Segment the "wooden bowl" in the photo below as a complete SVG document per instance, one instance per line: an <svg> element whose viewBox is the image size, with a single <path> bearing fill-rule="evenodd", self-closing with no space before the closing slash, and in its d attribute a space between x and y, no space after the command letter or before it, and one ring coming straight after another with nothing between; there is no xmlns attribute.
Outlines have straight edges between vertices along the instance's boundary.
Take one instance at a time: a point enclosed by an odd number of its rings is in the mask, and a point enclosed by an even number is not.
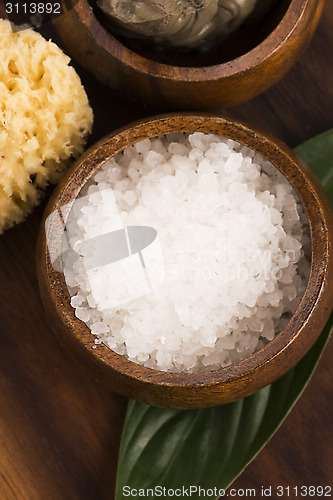
<svg viewBox="0 0 333 500"><path fill-rule="evenodd" d="M280 79L297 60L313 35L322 11L324 0L279 0L274 7L259 26L244 27L206 54L177 54L174 50L168 54L158 53L152 49L143 48L136 43L121 40L111 35L88 0L62 0L68 8L67 13L54 21L56 28L70 55L87 68L101 81L114 89L119 88L131 99L139 100L158 109L172 110L179 109L200 109L205 110L236 105L257 95L266 90ZM90 0L92 4L97 0Z"/></svg>
<svg viewBox="0 0 333 500"><path fill-rule="evenodd" d="M46 311L56 332L72 358L86 366L87 371L114 390L130 398L134 398L155 405L184 408L207 407L233 401L244 397L273 382L294 366L307 352L320 334L332 310L333 296L333 260L332 256L333 220L330 204L321 186L313 174L288 147L277 141L249 128L245 125L220 116L182 113L158 117L134 123L107 136L80 158L57 187L46 209L39 237L37 256L40 290ZM46 242L45 220L50 214L76 199L83 185L91 178L104 162L130 145L147 138L151 138L161 134L180 131L199 131L227 136L252 148L266 157L285 175L297 192L304 206L309 221L312 244L312 260L310 278L304 295L295 313L283 331L259 351L239 362L218 370L201 373L168 373L147 368L130 361L117 354L103 344L96 345L94 336L86 325L75 316L63 273L53 269L51 262L48 247L52 254L61 255L63 230L66 214L62 223L53 220L47 228L48 248Z"/></svg>

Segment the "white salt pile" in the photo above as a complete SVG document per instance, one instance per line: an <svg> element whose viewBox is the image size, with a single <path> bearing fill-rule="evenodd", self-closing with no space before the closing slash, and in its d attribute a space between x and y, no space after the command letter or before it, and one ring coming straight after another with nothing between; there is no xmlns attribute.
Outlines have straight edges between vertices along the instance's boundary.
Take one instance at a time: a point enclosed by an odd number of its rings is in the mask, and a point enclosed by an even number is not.
<svg viewBox="0 0 333 500"><path fill-rule="evenodd" d="M141 142L129 148L104 165L82 192L83 199L74 206L68 230L73 250L65 262L65 275L77 316L89 326L98 343L104 343L116 352L137 363L156 369L177 372L205 371L225 366L247 357L273 338L286 324L296 309L305 290L310 268L310 241L307 220L299 199L290 184L274 166L250 149L234 141L219 136L196 133L189 134L174 134ZM111 255L120 254L106 262L98 260L99 235L105 235L104 245L121 245L121 239L109 239L112 233L122 234L130 248L134 241L129 241L130 227L145 226L156 230L157 238L140 253L141 248L121 254L120 248L110 248ZM83 242L94 242L92 246Z"/></svg>

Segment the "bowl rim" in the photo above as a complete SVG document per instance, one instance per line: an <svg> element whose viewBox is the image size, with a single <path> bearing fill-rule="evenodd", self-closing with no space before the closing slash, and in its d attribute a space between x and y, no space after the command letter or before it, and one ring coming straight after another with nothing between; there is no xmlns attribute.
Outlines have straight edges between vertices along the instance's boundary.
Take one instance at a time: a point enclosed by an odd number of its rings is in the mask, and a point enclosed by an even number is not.
<svg viewBox="0 0 333 500"><path fill-rule="evenodd" d="M333 263L329 253L333 237L333 224L327 213L327 205L319 200L318 191L322 194L319 183L311 172L301 161L294 152L278 140L249 127L245 124L216 114L188 112L184 113L174 113L143 119L113 132L91 147L73 166L57 187L46 209L40 232L39 264L41 268L41 278L57 312L62 318L66 327L66 331L91 353L96 360L106 368L120 374L128 380L134 380L149 386L157 386L190 388L214 387L233 383L245 378L245 383L250 382L253 377L257 378L256 390L272 382L295 365L314 343L328 319L330 306L333 301L333 289L326 284L333 276ZM83 184L77 185L77 179L89 180L100 166L129 145L146 138L169 132L195 130L219 134L238 141L256 150L272 162L285 176L296 190L306 211L310 227L312 252L310 277L304 294L296 311L284 329L263 348L246 358L234 364L213 371L193 373L179 373L159 371L135 363L119 355L103 344L95 345L95 337L84 323L75 317L74 311L69 302L70 298L63 274L54 270L47 249L44 225L46 217L69 201L75 199ZM278 368L278 374L270 372L265 380L261 380L262 371L273 361ZM57 243L57 236L62 229L55 225L47 228L50 233L52 241ZM324 312L317 309L321 301L325 302ZM310 198L304 206L304 192ZM242 392L241 398L255 390ZM58 298L64 293L67 303ZM315 231L319 231L320 237L314 238ZM184 122L182 126L177 125L180 121Z"/></svg>
<svg viewBox="0 0 333 500"><path fill-rule="evenodd" d="M278 24L262 42L249 51L232 60L219 64L198 67L188 66L175 66L151 60L135 52L124 45L106 29L96 16L94 11L88 0L64 0L71 3L80 21L91 38L95 38L95 42L124 66L151 77L183 82L184 78L193 82L203 82L209 80L218 80L222 77L230 77L243 73L260 65L282 49L286 43L292 42L311 20L319 0L290 0L289 6ZM98 34L98 38L93 36L93 32ZM83 15L89 11L89 16Z"/></svg>

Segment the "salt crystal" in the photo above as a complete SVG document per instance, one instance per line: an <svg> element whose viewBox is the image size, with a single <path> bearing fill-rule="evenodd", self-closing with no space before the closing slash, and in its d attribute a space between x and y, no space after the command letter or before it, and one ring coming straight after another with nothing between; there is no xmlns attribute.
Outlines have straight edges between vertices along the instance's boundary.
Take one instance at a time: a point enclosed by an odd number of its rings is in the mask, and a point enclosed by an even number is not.
<svg viewBox="0 0 333 500"><path fill-rule="evenodd" d="M83 296L78 294L78 295L73 296L71 299L71 306L74 308L76 308L82 304L84 300L84 298Z"/></svg>
<svg viewBox="0 0 333 500"><path fill-rule="evenodd" d="M169 145L168 150L168 152L173 155L177 154L178 155L187 156L189 152L189 150L185 145L178 142L173 142Z"/></svg>
<svg viewBox="0 0 333 500"><path fill-rule="evenodd" d="M135 144L134 147L138 153L143 154L148 153L149 149L150 151L151 143L149 139L146 139Z"/></svg>
<svg viewBox="0 0 333 500"><path fill-rule="evenodd" d="M102 322L97 322L99 323L93 323L90 328L91 328L91 332L96 335L108 333L109 329L109 328L107 324Z"/></svg>
<svg viewBox="0 0 333 500"><path fill-rule="evenodd" d="M77 318L84 322L86 322L90 319L91 315L91 313L88 309L84 308L77 307L75 310L75 314Z"/></svg>

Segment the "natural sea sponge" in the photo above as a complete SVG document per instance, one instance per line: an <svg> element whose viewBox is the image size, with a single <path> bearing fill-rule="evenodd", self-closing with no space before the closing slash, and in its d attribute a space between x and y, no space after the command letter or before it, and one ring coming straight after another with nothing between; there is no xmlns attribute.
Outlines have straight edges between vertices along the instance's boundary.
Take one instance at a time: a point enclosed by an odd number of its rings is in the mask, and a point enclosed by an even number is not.
<svg viewBox="0 0 333 500"><path fill-rule="evenodd" d="M86 136L91 129L93 118L93 114L86 94L79 77L73 67L69 66L70 59L52 41L47 41L39 34L31 30L13 32L8 22L0 19L0 233L22 220L39 201L43 188L49 183L57 183L68 164L70 157L78 156L83 150Z"/></svg>

